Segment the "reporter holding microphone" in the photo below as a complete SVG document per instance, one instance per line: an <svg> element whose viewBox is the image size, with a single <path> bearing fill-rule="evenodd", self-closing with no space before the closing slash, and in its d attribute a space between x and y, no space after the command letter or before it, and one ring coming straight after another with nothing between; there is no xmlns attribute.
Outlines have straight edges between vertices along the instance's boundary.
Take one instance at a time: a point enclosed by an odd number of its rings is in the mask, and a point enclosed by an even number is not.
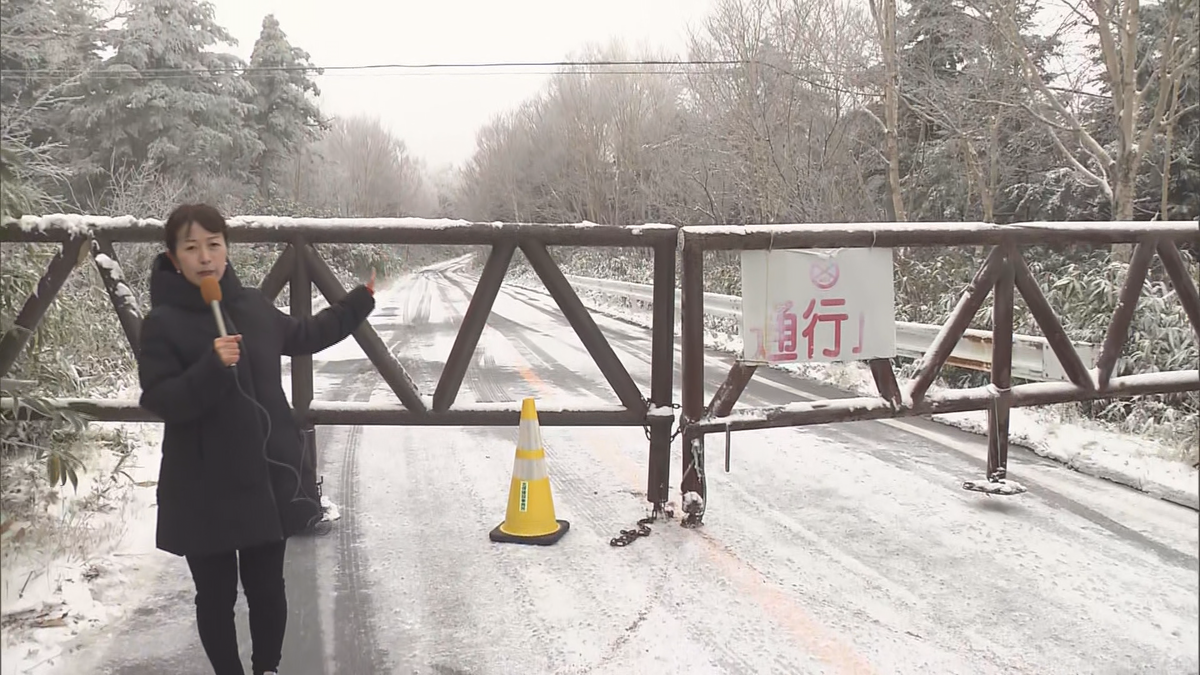
<svg viewBox="0 0 1200 675"><path fill-rule="evenodd" d="M286 539L320 519L322 512L315 493L301 489L300 476L305 445L282 388L281 356L314 354L347 338L374 311L374 278L312 318L302 319L283 314L255 288L242 286L227 258L226 221L216 208L202 204L185 204L175 209L164 224L166 251L155 259L150 278L151 310L143 320L138 363L142 406L165 420L163 449L158 486L157 548L186 558L193 577L199 637L216 675L244 675L234 618L239 576L249 605L253 674L277 673L286 628L287 604L283 572Z"/></svg>

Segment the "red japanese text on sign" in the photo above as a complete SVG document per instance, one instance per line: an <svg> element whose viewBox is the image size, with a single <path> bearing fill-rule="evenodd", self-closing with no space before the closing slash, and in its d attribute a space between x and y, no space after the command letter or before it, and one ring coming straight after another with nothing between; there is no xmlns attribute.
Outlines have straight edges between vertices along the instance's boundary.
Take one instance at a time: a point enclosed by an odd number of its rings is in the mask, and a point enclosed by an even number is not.
<svg viewBox="0 0 1200 675"><path fill-rule="evenodd" d="M776 313L776 329L777 343L775 352L769 356L770 360L775 362L784 361L793 361L797 359L798 337L798 320L796 314L791 311L793 304L790 300L778 306Z"/></svg>
<svg viewBox="0 0 1200 675"><path fill-rule="evenodd" d="M822 353L828 357L838 357L841 353L842 322L848 319L849 315L844 312L825 313L820 311L814 311L818 303L817 299L811 299L802 317L808 322L802 334L808 343L807 352L809 359L813 358L816 340L815 336L817 324L825 322L833 323L833 348L822 348ZM819 302L821 308L834 307L844 307L846 303L845 298L822 298Z"/></svg>
<svg viewBox="0 0 1200 675"><path fill-rule="evenodd" d="M830 251L796 250L742 251L742 316L743 358L759 362L802 362L845 361L892 357L895 353L893 264L890 249L856 248Z"/></svg>

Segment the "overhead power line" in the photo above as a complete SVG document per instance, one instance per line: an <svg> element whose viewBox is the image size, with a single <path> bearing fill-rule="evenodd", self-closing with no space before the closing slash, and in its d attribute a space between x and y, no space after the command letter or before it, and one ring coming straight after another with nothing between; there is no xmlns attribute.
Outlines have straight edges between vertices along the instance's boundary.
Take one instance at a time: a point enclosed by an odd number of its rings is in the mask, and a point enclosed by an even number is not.
<svg viewBox="0 0 1200 675"><path fill-rule="evenodd" d="M530 70L478 73L470 73L461 71L440 73L428 71L397 73L369 72L344 72L326 76L351 78L358 77L459 77L482 76L530 76L577 75L600 76L665 75L698 75L725 72L713 69L686 69L635 70L625 69L623 70L599 70L587 72L551 70ZM108 81L120 81L133 80L176 81L196 79L196 75L188 74L174 74L148 75L140 72L114 73L94 72L86 73L87 78ZM77 74L71 77L48 75L39 78L59 82L84 78L85 74ZM27 77L13 75L10 71L0 72L0 79L15 80ZM212 71L214 76L234 74L230 72Z"/></svg>
<svg viewBox="0 0 1200 675"><path fill-rule="evenodd" d="M302 65L290 66L236 66L217 68L159 68L137 69L136 74L144 77L153 76L199 76L211 74L288 72L344 72L394 70L407 71L446 70L476 70L491 71L516 68L600 68L621 67L629 69L657 67L689 68L707 66L748 66L757 62L749 60L621 60L565 61L516 61L445 63L389 63L330 66ZM2 76L57 76L74 77L83 75L86 71L57 69L5 69L0 71ZM92 70L85 74L102 77L104 70ZM117 71L113 75L133 75Z"/></svg>
<svg viewBox="0 0 1200 675"><path fill-rule="evenodd" d="M831 78L825 81L804 76L772 63L750 59L685 60L507 61L455 63L389 63L324 66L308 65L286 66L236 66L216 68L152 68L148 69L102 68L87 70L43 69L0 69L0 79L24 79L30 77L65 81L80 78L112 80L172 80L240 74L300 72L326 76L422 76L471 75L480 76L521 75L608 75L703 75L724 73L726 69L758 67L777 72L816 89L857 96L878 96L873 92L851 89L834 83L838 78L835 73L816 73L817 78L825 74Z"/></svg>

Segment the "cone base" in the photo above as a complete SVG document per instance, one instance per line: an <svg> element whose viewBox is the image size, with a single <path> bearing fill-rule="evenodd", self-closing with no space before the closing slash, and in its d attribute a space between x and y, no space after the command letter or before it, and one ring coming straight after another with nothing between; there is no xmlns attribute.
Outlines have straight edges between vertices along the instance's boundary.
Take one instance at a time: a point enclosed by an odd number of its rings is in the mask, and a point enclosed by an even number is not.
<svg viewBox="0 0 1200 675"><path fill-rule="evenodd" d="M570 528L570 522L563 520L557 520L558 527L556 531L541 536L519 536L507 533L502 530L503 523L492 530L489 535L490 540L497 543L510 543L545 546L552 545L558 542Z"/></svg>

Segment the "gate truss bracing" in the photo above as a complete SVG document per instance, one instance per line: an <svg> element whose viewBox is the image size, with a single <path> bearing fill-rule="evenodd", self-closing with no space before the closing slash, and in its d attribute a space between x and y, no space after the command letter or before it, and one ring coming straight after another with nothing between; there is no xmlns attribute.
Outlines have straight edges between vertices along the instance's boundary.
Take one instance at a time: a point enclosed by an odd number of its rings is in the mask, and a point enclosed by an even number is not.
<svg viewBox="0 0 1200 675"><path fill-rule="evenodd" d="M648 435L647 498L660 513L669 495L671 445L675 435L683 434L681 492L706 496L704 437L710 433L979 410L989 411L988 481L1002 481L1007 473L1008 419L1011 407L1200 390L1200 370L1114 376L1146 275L1156 253L1200 341L1200 296L1180 253L1179 243L1200 244L1200 227L1191 222L1036 223L1009 225L974 223L828 224L727 227L625 226L486 223L417 219L331 219L240 217L229 219L231 242L286 244L259 288L272 301L288 286L292 316L311 317L313 285L332 303L347 293L316 247L332 243L490 246L490 251L434 392L425 397L370 323L363 323L352 335L397 399L388 404L314 402L312 357L292 358L292 399L295 414L308 431L316 424L364 425L516 426L520 415L518 403L454 406L457 395L515 250L523 252L615 393L617 403L588 409L557 409L550 400L538 417L545 426L642 426ZM705 406L703 323L704 312L703 253L710 250L942 246L990 246L986 259L920 361L917 375L902 387L888 358L868 361L879 395L798 403L776 407L732 410L758 367L739 360ZM0 341L0 377L9 373L76 264L90 252L134 355L138 350L142 312L122 273L113 243L161 242L162 221L59 215L6 220L0 226L0 244L48 243L61 245L39 282ZM647 398L635 383L550 253L550 246L650 248L654 254L651 390ZM1136 247L1116 308L1094 368L1084 364L1022 257L1023 246L1134 243ZM931 393L929 389L987 296L992 295L991 386ZM1071 381L1012 385L1013 301L1021 295ZM133 400L58 399L49 403L99 421L158 421ZM676 256L681 260L682 411L675 425L673 389ZM0 401L0 410L19 419L35 419L38 414L6 394ZM698 525L704 515L702 498L685 522Z"/></svg>

